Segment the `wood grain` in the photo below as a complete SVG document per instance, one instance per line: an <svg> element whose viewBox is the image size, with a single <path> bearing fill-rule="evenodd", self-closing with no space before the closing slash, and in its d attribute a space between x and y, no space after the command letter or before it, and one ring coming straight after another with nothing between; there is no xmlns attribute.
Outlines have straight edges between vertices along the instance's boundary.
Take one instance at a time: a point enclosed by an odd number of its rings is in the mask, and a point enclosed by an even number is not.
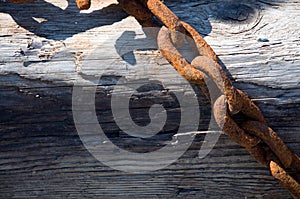
<svg viewBox="0 0 300 199"><path fill-rule="evenodd" d="M68 3L56 0L48 0L25 4L0 3L0 161L0 198L204 198L288 198L292 197L270 175L267 169L258 165L254 159L242 148L222 134L213 150L203 159L198 159L198 153L203 141L210 119L210 106L201 92L194 87L200 106L201 118L199 132L190 148L175 162L164 169L142 174L135 174L118 171L106 166L91 155L82 143L76 130L72 114L72 91L74 83L91 79L97 79L103 71L106 76L99 81L103 84L97 87L96 106L99 121L110 137L119 146L131 151L142 152L154 150L173 135L178 126L178 107L171 94L161 87L158 80L169 80L171 89L184 93L180 86L185 83L174 70L148 42L138 23L121 10L113 0L93 1L90 10L79 12L74 1ZM228 0L200 1L169 0L164 2L184 21L189 23L199 31L213 48L228 71L235 86L246 92L261 109L268 123L280 136L295 153L300 154L299 124L300 98L300 17L299 13L300 1L271 1L267 0L235 1ZM126 76L127 80L140 80L147 84L140 93L136 93L131 108L134 121L143 125L149 123L148 109L151 104L165 102L169 111L170 117L163 132L150 142L141 142L122 133L115 124L110 109L110 101L114 86L121 76ZM142 44L152 48L141 50L135 48ZM125 53L129 49L135 49L134 53ZM122 86L114 91L121 93Z"/></svg>

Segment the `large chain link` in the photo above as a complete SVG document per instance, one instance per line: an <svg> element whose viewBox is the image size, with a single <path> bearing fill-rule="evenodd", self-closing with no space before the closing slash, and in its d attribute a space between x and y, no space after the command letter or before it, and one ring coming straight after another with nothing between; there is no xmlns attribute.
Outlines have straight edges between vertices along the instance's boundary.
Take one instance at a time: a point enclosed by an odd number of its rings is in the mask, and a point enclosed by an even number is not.
<svg viewBox="0 0 300 199"><path fill-rule="evenodd" d="M253 157L261 164L268 167L273 177L279 181L292 195L295 198L300 198L300 183L285 171L289 168L298 174L300 173L300 158L288 148L278 135L269 127L268 127L260 110L246 94L240 90L235 88L218 61L216 54L197 31L188 24L179 20L179 19L168 7L159 0L118 0L119 3L126 12L135 17L138 22L144 27L155 27L160 26L160 21L164 25L160 30L157 36L159 49L164 57L168 60L179 73L190 82L198 85L207 97L214 102L214 116L217 122L222 129L233 141L246 148ZM184 41L184 34L192 38L199 55L190 63L181 55L177 49ZM210 96L206 83L206 79L213 79L215 83L220 90L220 96ZM89 9L92 0L76 0L79 9ZM238 113L243 113L248 119L239 125L232 116ZM6 0L9 2L20 3L35 1L33 0ZM159 22L154 18L159 18Z"/></svg>
<svg viewBox="0 0 300 199"><path fill-rule="evenodd" d="M296 198L300 198L300 184L290 175L284 169L290 169L298 173L300 172L300 158L289 149L280 138L266 123L264 117L259 109L247 95L240 90L235 88L220 64L215 53L198 32L188 24L179 20L179 19L168 7L159 0L117 0L127 13L135 17L142 26L157 26L158 22L155 19L156 16L164 25L158 34L158 46L162 54L182 76L192 83L197 84L202 91L209 97L209 94L206 86L205 79L212 78L217 86L220 90L221 95L216 97L214 104L214 116L217 122L222 129L233 141L246 148L253 157L261 164L268 167L273 177L277 179ZM176 47L182 43L182 37L183 33L193 39L199 55L190 63L180 54ZM240 125L234 120L232 116L238 113L243 113L248 119Z"/></svg>

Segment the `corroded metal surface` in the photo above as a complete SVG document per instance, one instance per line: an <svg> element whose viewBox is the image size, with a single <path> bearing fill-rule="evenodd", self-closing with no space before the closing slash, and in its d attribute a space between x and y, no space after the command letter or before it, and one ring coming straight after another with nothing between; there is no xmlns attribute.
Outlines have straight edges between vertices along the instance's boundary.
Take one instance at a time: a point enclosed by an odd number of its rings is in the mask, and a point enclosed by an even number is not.
<svg viewBox="0 0 300 199"><path fill-rule="evenodd" d="M278 180L295 198L299 198L300 191L298 182L290 175L286 172L283 168L289 168L299 173L300 158L290 150L273 130L268 127L260 110L246 94L240 90L236 89L233 85L220 64L215 53L198 32L193 29L189 24L180 21L178 17L159 0L140 0L143 6L147 9L163 23L167 27L162 27L158 35L158 46L163 55L174 67L179 73L189 81L198 85L206 96L210 96L205 83L205 79L212 78L217 86L220 90L221 95L214 100L214 115L217 122L224 132L233 140L247 149L252 156L261 164L269 168L274 178ZM197 48L199 55L190 63L180 54L176 47L182 43L182 37L178 37L183 33L192 38ZM241 112L247 119L241 126L231 117ZM140 20L139 15L131 11L127 12ZM123 5L131 1L122 0ZM276 158L271 157L272 153ZM279 165L284 165L282 169Z"/></svg>
<svg viewBox="0 0 300 199"><path fill-rule="evenodd" d="M286 172L286 171L275 162L271 161L270 164L270 169L272 176L280 182L282 186L289 190L293 197L298 199L299 197L300 199L300 186L298 182L289 175Z"/></svg>
<svg viewBox="0 0 300 199"><path fill-rule="evenodd" d="M76 0L77 5L80 10L84 10L89 9L91 4L91 0Z"/></svg>
<svg viewBox="0 0 300 199"><path fill-rule="evenodd" d="M300 168L300 158L290 150L280 138L266 123L261 111L245 93L235 88L220 64L216 55L212 49L195 29L188 24L183 22L165 5L159 0L118 0L119 3L126 12L135 17L142 26L147 27L159 26L159 22L155 18L159 19L163 26L158 35L158 44L163 56L167 59L182 76L192 83L196 84L214 103L214 115L217 122L224 132L233 140L247 149L252 156L261 164L268 167L273 177L279 181L295 198L300 198L300 185L296 178L293 178L285 169L290 169L299 174ZM188 37L192 38L199 55L195 57L191 63L182 56L177 49L183 42L185 38L184 33ZM206 83L206 79L212 79L219 89L220 96L210 96ZM89 9L91 0L75 0L79 9ZM241 124L236 121L233 116L241 112L247 119ZM8 2L19 3L31 2L35 0L7 0Z"/></svg>

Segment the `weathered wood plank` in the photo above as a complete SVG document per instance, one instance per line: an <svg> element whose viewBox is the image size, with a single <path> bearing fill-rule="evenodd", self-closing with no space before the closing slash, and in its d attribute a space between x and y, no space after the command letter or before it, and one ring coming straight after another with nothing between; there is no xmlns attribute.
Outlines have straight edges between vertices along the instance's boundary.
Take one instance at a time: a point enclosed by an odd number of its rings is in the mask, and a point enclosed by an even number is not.
<svg viewBox="0 0 300 199"><path fill-rule="evenodd" d="M163 169L144 174L134 174L117 171L101 163L90 154L81 142L75 127L72 114L72 88L75 81L98 77L103 70L109 75L100 81L103 85L97 88L96 107L99 119L112 140L124 148L135 151L156 150L157 146L151 144L159 144L170 139L178 124L178 107L170 94L156 84L158 80L169 80L169 89L184 92L180 85L184 84L170 65L153 49L134 51L134 57L130 53L121 58L117 51L136 48L136 41L144 40L145 36L139 25L132 17L128 17L112 0L96 0L89 11L79 13L74 2L67 3L56 0L51 0L21 5L0 3L0 150L0 198L9 198L176 198L290 198L289 194L271 177L266 169L258 165L247 152L222 134L216 145L206 158L198 159L198 153L204 138L210 118L210 109L209 104L197 89L201 115L200 131L189 150L173 164ZM266 117L268 123L282 138L293 151L300 155L299 125L300 97L300 33L300 1L229 1L225 0L205 1L179 1L169 0L165 3L183 20L191 24L204 35L228 70L235 85L247 93L258 105ZM127 80L138 80L149 84L143 92L136 94L136 102L132 105L133 119L143 124L149 123L148 107L155 102L167 102L171 115L164 132L148 143L123 135L114 123L110 108L110 101L114 86L121 75L126 75ZM121 86L117 93L128 92ZM129 31L135 31L139 34L135 38Z"/></svg>

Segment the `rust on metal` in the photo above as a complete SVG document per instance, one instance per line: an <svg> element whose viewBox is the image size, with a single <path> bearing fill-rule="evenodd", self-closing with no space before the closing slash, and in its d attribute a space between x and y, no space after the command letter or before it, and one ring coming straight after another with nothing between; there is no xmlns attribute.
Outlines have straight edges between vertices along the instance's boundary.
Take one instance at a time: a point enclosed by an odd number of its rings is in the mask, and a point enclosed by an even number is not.
<svg viewBox="0 0 300 199"><path fill-rule="evenodd" d="M214 110L214 116L218 124L225 133L233 140L240 145L246 148L253 157L261 164L268 167L273 177L279 181L295 198L300 198L300 186L299 182L284 170L288 167L300 174L300 158L290 150L280 138L272 129L268 127L260 110L246 94L240 90L235 88L221 65L219 64L217 56L211 47L195 29L188 24L182 21L163 3L159 0L118 0L120 6L129 14L135 17L138 22L144 27L159 27L162 21L164 25L156 36L159 48L162 54L185 79L192 83L196 84L210 100L213 100ZM198 54L190 64L176 49L184 42L184 39L188 37L192 37L188 41L191 45L196 47ZM206 81L213 80L219 89L219 96L210 96ZM238 113L242 113L248 118L240 127L232 116ZM91 0L75 0L79 9L88 9L91 4ZM21 3L32 2L36 0L7 0L7 2L16 3ZM277 158L283 166L282 168L277 162ZM160 22L155 19L155 17L160 20ZM271 154L275 157L275 161Z"/></svg>
<svg viewBox="0 0 300 199"><path fill-rule="evenodd" d="M193 27L188 24L184 22L181 22L182 26L184 27L187 32L192 38L194 40L197 47L198 51L200 55L209 57L213 59L213 60L217 62L218 61L217 57L215 53L209 45L203 38Z"/></svg>
<svg viewBox="0 0 300 199"><path fill-rule="evenodd" d="M247 148L251 148L257 145L260 141L260 139L251 135L247 134L244 130L239 127L233 119L229 116L227 111L226 108L226 95L222 95L215 101L214 106L214 115L217 122L222 129L229 137L240 145Z"/></svg>
<svg viewBox="0 0 300 199"><path fill-rule="evenodd" d="M154 18L154 16L152 12L148 9L138 0L118 0L119 4L125 12L132 16L144 27L159 27L160 25Z"/></svg>
<svg viewBox="0 0 300 199"><path fill-rule="evenodd" d="M276 162L272 161L270 163L270 169L272 176L280 182L282 186L289 190L289 191L292 195L294 198L299 199L300 197L300 184L295 180L281 167Z"/></svg>
<svg viewBox="0 0 300 199"><path fill-rule="evenodd" d="M159 49L164 57L171 63L178 73L179 73L190 82L198 85L208 98L210 94L205 81L211 78L220 90L220 96L215 97L214 108L214 115L218 124L229 137L236 142L247 149L252 156L261 164L268 167L272 172L273 167L270 167L271 157L272 153L280 159L284 165L297 171L300 169L298 156L291 152L275 133L268 128L264 118L260 110L244 92L235 88L222 67L218 62L218 58L212 49L196 30L188 24L183 22L166 6L160 0L133 0L136 2L140 1L142 5L138 4L135 11L127 6L131 0L119 0L125 11L134 16L140 22L142 26L146 23L143 21L153 21L155 16L166 26L161 28L157 37ZM189 63L179 52L176 47L182 38L182 34L192 37L193 43L196 47L199 54ZM284 186L290 191L292 195L297 196L300 194L299 183L283 171L273 176L281 182L282 181ZM243 113L249 120L240 127L231 116L240 112ZM139 7L148 10L151 14L144 10L141 12ZM287 176L289 180L281 180ZM258 122L263 128L257 127ZM283 155L288 151L287 158ZM148 13L142 16L138 13ZM251 123L253 120L255 124Z"/></svg>
<svg viewBox="0 0 300 199"><path fill-rule="evenodd" d="M179 34L181 33L185 33L185 31L178 17L164 4L159 0L140 0L144 6L148 8L171 32L171 38L173 43L178 47L182 45L184 41L185 34Z"/></svg>
<svg viewBox="0 0 300 199"><path fill-rule="evenodd" d="M159 19L169 30L174 31L178 31L184 33L184 30L181 23L180 22L179 18L164 4L159 0L141 0L142 3Z"/></svg>
<svg viewBox="0 0 300 199"><path fill-rule="evenodd" d="M266 167L268 167L270 160L270 151L267 151L264 147L262 143L258 143L256 146L250 147L246 147L246 149L251 155L251 156L255 158L257 162Z"/></svg>
<svg viewBox="0 0 300 199"><path fill-rule="evenodd" d="M236 96L240 97L237 99L242 105L241 112L247 116L248 117L254 120L259 121L263 123L265 123L265 119L261 111L260 110L248 96L242 91L238 89L236 89L236 92L239 94Z"/></svg>
<svg viewBox="0 0 300 199"><path fill-rule="evenodd" d="M165 26L169 29L173 31L177 30L179 32L178 27L181 26L179 19L167 6L160 1L158 0L140 0L144 6L148 8L160 21L162 21Z"/></svg>
<svg viewBox="0 0 300 199"><path fill-rule="evenodd" d="M182 76L192 83L196 83L209 98L210 94L204 81L211 78L220 90L221 95L217 97L214 103L214 115L218 124L229 137L236 142L247 149L252 156L261 164L268 167L272 173L274 167L270 168L271 156L272 153L280 159L284 165L298 171L299 167L300 169L298 156L291 152L282 141L278 141L278 137L274 131L269 130L267 135L265 130L267 127L265 120L260 110L244 92L235 88L222 67L218 62L218 59L215 53L197 31L188 24L180 21L178 17L159 0L140 0L143 6L147 9L163 23L167 27L162 27L157 38L159 48L162 54ZM178 51L176 47L178 42L174 36L178 36L177 31L191 37L199 53L190 64ZM283 184L295 197L300 195L299 183L290 176L285 172L280 172L273 177L284 182ZM240 112L248 118L249 125L254 120L251 128L245 124L241 127L235 122L232 116ZM264 128L255 127L257 123L261 124ZM141 18L135 13L132 14L139 20ZM284 157L284 153L288 151L288 157ZM154 20L150 16L145 20ZM290 180L281 180L287 176ZM124 2L131 2L128 0L121 0ZM269 135L273 135L271 139Z"/></svg>
<svg viewBox="0 0 300 199"><path fill-rule="evenodd" d="M242 128L246 130L247 132L260 138L266 143L284 166L286 168L290 168L298 172L300 172L300 158L289 149L278 135L270 128L263 123L256 121L247 121L242 124Z"/></svg>
<svg viewBox="0 0 300 199"><path fill-rule="evenodd" d="M198 70L190 64L189 64L185 58L181 56L181 55L173 44L170 37L170 32L166 27L162 27L160 31L159 30L158 38L157 40L159 49L164 57L171 63L177 72L190 82L197 84L207 97L208 95L209 97L209 92L206 86L205 79L206 78L207 78L205 74Z"/></svg>
<svg viewBox="0 0 300 199"><path fill-rule="evenodd" d="M256 105L241 91L234 88L231 82L226 73L218 62L216 54L199 33L187 23L181 22L183 26L187 32L194 40L198 50L199 54L207 58L198 58L191 63L202 71L205 71L210 77L214 79L215 82L221 91L225 93L228 101L228 109L231 114L235 114L241 111L246 115L251 118L256 119L259 121L264 122L264 118ZM214 63L211 63L213 59Z"/></svg>
<svg viewBox="0 0 300 199"><path fill-rule="evenodd" d="M208 76L212 78L222 93L224 93L227 97L228 103L229 113L233 114L239 112L241 112L248 117L261 122L265 122L264 118L258 107L249 99L249 97L240 90L234 88L230 80L226 75L221 66L212 57L208 56L198 56L193 60L191 64L199 70L203 72Z"/></svg>
<svg viewBox="0 0 300 199"><path fill-rule="evenodd" d="M91 4L91 0L76 0L77 7L81 10L86 10L90 8Z"/></svg>

